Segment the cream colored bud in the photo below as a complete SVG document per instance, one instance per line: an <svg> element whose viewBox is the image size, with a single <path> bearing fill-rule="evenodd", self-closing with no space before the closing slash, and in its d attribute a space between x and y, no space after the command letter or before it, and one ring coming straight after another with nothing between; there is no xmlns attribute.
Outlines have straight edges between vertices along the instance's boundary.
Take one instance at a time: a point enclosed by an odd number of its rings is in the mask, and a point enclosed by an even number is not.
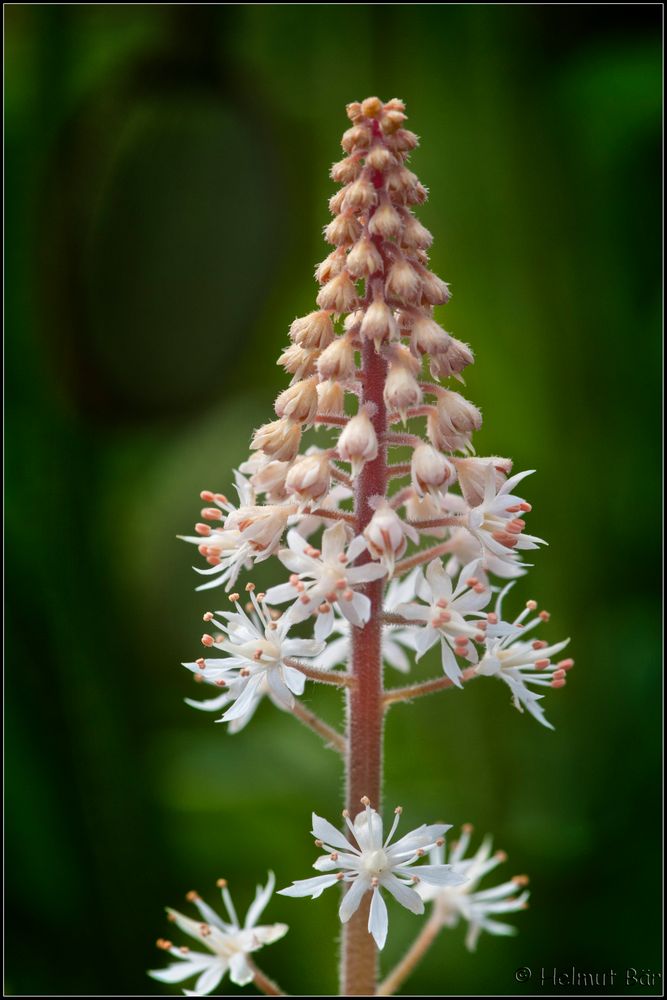
<svg viewBox="0 0 667 1000"><path fill-rule="evenodd" d="M382 257L374 243L370 239L364 238L357 242L350 251L347 257L346 267L350 274L356 277L368 277L382 270L383 266Z"/></svg>
<svg viewBox="0 0 667 1000"><path fill-rule="evenodd" d="M363 533L370 553L375 559L380 559L387 569L389 577L393 575L395 559L400 557L405 551L407 544L406 532L407 527L388 503L383 502L377 508Z"/></svg>
<svg viewBox="0 0 667 1000"><path fill-rule="evenodd" d="M377 200L377 192L371 181L363 177L361 177L343 189L345 193L343 198L341 207L346 211L352 211L356 213L367 210L375 204Z"/></svg>
<svg viewBox="0 0 667 1000"><path fill-rule="evenodd" d="M420 315L413 320L411 335L411 342L413 349L423 354L435 355L446 351L451 338L447 332L443 330L435 320L428 316Z"/></svg>
<svg viewBox="0 0 667 1000"><path fill-rule="evenodd" d="M512 469L512 459L497 457L483 458L473 457L471 458L454 458L453 461L457 471L462 494L467 503L471 506L478 506L483 500L488 478L489 466L494 468L494 483L496 491L504 484Z"/></svg>
<svg viewBox="0 0 667 1000"><path fill-rule="evenodd" d="M370 142L371 135L368 127L364 125L355 125L344 133L341 139L341 145L345 152L350 153L367 148Z"/></svg>
<svg viewBox="0 0 667 1000"><path fill-rule="evenodd" d="M328 204L329 210L333 216L337 216L342 211L346 193L351 185L348 184L330 197Z"/></svg>
<svg viewBox="0 0 667 1000"><path fill-rule="evenodd" d="M384 239L395 238L399 236L401 229L401 219L397 211L391 204L386 197L380 204L369 220L368 229L371 235L375 236L379 236Z"/></svg>
<svg viewBox="0 0 667 1000"><path fill-rule="evenodd" d="M273 407L278 417L288 417L292 420L307 425L312 424L317 413L318 400L317 389L317 379L313 377L309 379L298 381L283 391L277 398Z"/></svg>
<svg viewBox="0 0 667 1000"><path fill-rule="evenodd" d="M385 135L390 135L400 129L407 116L402 111L396 110L391 110L381 115L380 125Z"/></svg>
<svg viewBox="0 0 667 1000"><path fill-rule="evenodd" d="M357 292L354 283L347 272L342 272L320 289L316 300L318 305L323 309L331 310L336 313L348 312L357 306Z"/></svg>
<svg viewBox="0 0 667 1000"><path fill-rule="evenodd" d="M405 506L405 516L412 522L436 520L444 516L441 494L432 494L428 493L421 497L416 494L407 499ZM432 537L439 538L444 538L448 536L449 530L446 526L436 528L429 528L425 533ZM423 534L425 529L420 529Z"/></svg>
<svg viewBox="0 0 667 1000"><path fill-rule="evenodd" d="M271 494L276 498L284 496L285 490L285 480L290 467L290 462L276 461L269 462L251 476L250 482L257 493Z"/></svg>
<svg viewBox="0 0 667 1000"><path fill-rule="evenodd" d="M421 497L427 493L437 494L455 480L456 476L455 468L447 458L428 444L424 443L416 447L413 453L411 464L411 480L414 488Z"/></svg>
<svg viewBox="0 0 667 1000"><path fill-rule="evenodd" d="M400 129L396 131L385 140L388 147L399 152L407 152L416 148L419 144L418 136L414 133L406 129Z"/></svg>
<svg viewBox="0 0 667 1000"><path fill-rule="evenodd" d="M321 499L328 493L330 486L330 467L329 460L326 454L321 453L301 457L291 468L286 479L286 489L289 494L295 495L303 501L317 501Z"/></svg>
<svg viewBox="0 0 667 1000"><path fill-rule="evenodd" d="M481 412L471 403L458 393L450 390L441 390L438 397L437 404L438 416L443 425L461 433L470 433L475 430L479 430L482 424Z"/></svg>
<svg viewBox="0 0 667 1000"><path fill-rule="evenodd" d="M332 165L330 176L335 183L347 184L356 179L362 168L362 163L360 158L356 156L350 156Z"/></svg>
<svg viewBox="0 0 667 1000"><path fill-rule="evenodd" d="M295 381L302 378L312 375L316 369L316 362L319 355L319 350L304 348L297 344L292 344L282 352L276 363L293 375Z"/></svg>
<svg viewBox="0 0 667 1000"><path fill-rule="evenodd" d="M317 387L318 397L318 415L323 416L330 415L341 416L344 412L344 408L345 394L342 386L339 381L332 380L328 380L319 383Z"/></svg>
<svg viewBox="0 0 667 1000"><path fill-rule="evenodd" d="M340 274L345 267L346 261L345 247L337 247L318 265L315 271L315 277L319 284L323 284L327 282L332 278Z"/></svg>
<svg viewBox="0 0 667 1000"><path fill-rule="evenodd" d="M355 123L359 121L363 117L362 115L361 106L360 102L350 102L346 107L346 112L348 117L351 121Z"/></svg>
<svg viewBox="0 0 667 1000"><path fill-rule="evenodd" d="M407 212L404 221L404 226L401 239L402 245L408 249L416 248L423 249L427 249L432 245L433 237L429 231L411 212Z"/></svg>
<svg viewBox="0 0 667 1000"><path fill-rule="evenodd" d="M399 329L391 309L382 299L375 299L366 311L361 324L360 335L364 339L373 341L377 351L382 343L398 340L400 336Z"/></svg>
<svg viewBox="0 0 667 1000"><path fill-rule="evenodd" d="M365 159L366 165L377 171L383 172L396 165L397 161L390 151L384 145L375 145L369 152Z"/></svg>
<svg viewBox="0 0 667 1000"><path fill-rule="evenodd" d="M435 274L425 269L421 270L422 286L422 300L431 305L440 305L445 304L450 300L451 294L448 285Z"/></svg>
<svg viewBox="0 0 667 1000"><path fill-rule="evenodd" d="M383 105L379 98L375 97L371 97L364 100L361 104L360 109L362 115L368 118L376 118L383 112Z"/></svg>
<svg viewBox="0 0 667 1000"><path fill-rule="evenodd" d="M378 443L375 430L366 410L362 409L355 416L350 419L341 433L338 440L337 449L341 460L351 463L353 478L358 475L366 462L375 460L378 453Z"/></svg>
<svg viewBox="0 0 667 1000"><path fill-rule="evenodd" d="M251 446L253 450L261 449L264 453L277 460L291 462L298 452L301 436L301 425L292 421L288 418L282 418L264 425L255 431Z"/></svg>
<svg viewBox="0 0 667 1000"><path fill-rule="evenodd" d="M468 345L452 337L445 352L431 357L429 362L432 375L437 379L441 379L453 376L461 380L459 374L465 367L474 362L474 356Z"/></svg>
<svg viewBox="0 0 667 1000"><path fill-rule="evenodd" d="M290 328L289 335L293 342L305 348L314 348L321 350L327 347L335 339L335 330L330 315L327 311L322 310L313 312L303 317L295 319Z"/></svg>
<svg viewBox="0 0 667 1000"><path fill-rule="evenodd" d="M317 369L321 379L345 380L351 378L356 372L354 351L349 337L345 334L336 338L319 357L317 364Z"/></svg>
<svg viewBox="0 0 667 1000"><path fill-rule="evenodd" d="M416 175L403 166L399 166L387 174L386 179L386 187L394 203L400 202L402 204L413 203L417 200L416 193L420 185Z"/></svg>
<svg viewBox="0 0 667 1000"><path fill-rule="evenodd" d="M407 304L416 300L420 297L421 289L421 280L416 272L405 258L398 258L390 267L385 286L386 296L400 304Z"/></svg>
<svg viewBox="0 0 667 1000"><path fill-rule="evenodd" d="M324 228L324 233L325 239L330 243L337 246L345 246L353 244L360 237L362 229L360 224L352 213L343 213L336 218Z"/></svg>
<svg viewBox="0 0 667 1000"><path fill-rule="evenodd" d="M407 412L410 407L418 406L422 399L422 391L415 377L403 365L390 365L384 387L384 399L387 406L390 410L398 411L404 424L407 420Z"/></svg>

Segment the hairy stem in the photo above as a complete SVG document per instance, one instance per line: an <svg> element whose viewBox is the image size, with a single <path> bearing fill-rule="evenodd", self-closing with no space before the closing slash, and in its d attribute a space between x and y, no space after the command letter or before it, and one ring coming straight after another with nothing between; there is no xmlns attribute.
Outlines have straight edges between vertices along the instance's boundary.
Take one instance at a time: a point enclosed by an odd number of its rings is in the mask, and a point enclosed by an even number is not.
<svg viewBox="0 0 667 1000"><path fill-rule="evenodd" d="M346 752L346 741L344 736L335 730L297 700L296 699L291 710L293 715L321 737L328 746L342 754Z"/></svg>
<svg viewBox="0 0 667 1000"><path fill-rule="evenodd" d="M435 909L433 913L424 925L421 931L403 958L386 978L379 985L376 992L378 996L392 996L408 977L433 943L442 927L442 922L438 913Z"/></svg>
<svg viewBox="0 0 667 1000"><path fill-rule="evenodd" d="M352 673L358 684L347 693L347 716L348 750L346 760L346 806L353 818L360 810L361 797L368 796L374 809L381 810L381 800L383 720L382 633L382 605L384 582L380 580L365 585L364 591L371 601L371 611L368 623L362 628L352 628ZM387 481L386 447L383 443L386 429L386 413L383 398L383 389L386 376L386 363L368 340L362 350L364 382L363 401L374 404L372 420L380 445L376 459L366 464L357 480L355 502L358 532L362 532L374 514L368 502L373 495L385 495ZM360 907L344 928L343 942L341 994L346 995L374 995L377 975L377 951L375 943L367 928L370 897L368 892Z"/></svg>
<svg viewBox="0 0 667 1000"><path fill-rule="evenodd" d="M353 687L356 683L356 679L352 676L343 672L327 671L312 667L298 660L287 657L284 660L285 664L297 670L310 679L322 683L342 687Z"/></svg>
<svg viewBox="0 0 667 1000"><path fill-rule="evenodd" d="M268 995L281 996L288 995L279 986L257 967L251 958L247 956L246 960L253 973L253 983L261 993Z"/></svg>
<svg viewBox="0 0 667 1000"><path fill-rule="evenodd" d="M456 686L446 675L435 679L408 686L396 688L385 693L383 699L383 704L387 709L391 704L407 701ZM474 666L462 670L461 681L464 683L476 676Z"/></svg>

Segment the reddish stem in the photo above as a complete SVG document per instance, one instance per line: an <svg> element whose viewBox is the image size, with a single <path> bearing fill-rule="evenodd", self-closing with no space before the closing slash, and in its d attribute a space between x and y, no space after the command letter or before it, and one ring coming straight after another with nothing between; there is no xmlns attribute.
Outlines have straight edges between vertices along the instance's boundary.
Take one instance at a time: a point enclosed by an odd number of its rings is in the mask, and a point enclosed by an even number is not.
<svg viewBox="0 0 667 1000"><path fill-rule="evenodd" d="M383 579L365 585L364 591L371 601L370 619L364 628L353 630L351 671L358 684L347 693L348 716L347 721L348 749L346 761L346 804L352 818L361 810L360 799L367 795L373 807L379 811L381 807L382 755L383 725L382 628ZM380 445L376 459L366 464L357 480L355 502L358 532L362 532L374 514L368 502L371 496L385 494L388 479L386 449L384 442L387 420L383 396L383 389L386 376L386 363L370 341L362 346L363 375L363 401L375 404L372 419ZM374 941L367 928L370 893L344 928L342 964L342 995L374 995L377 978L377 951Z"/></svg>

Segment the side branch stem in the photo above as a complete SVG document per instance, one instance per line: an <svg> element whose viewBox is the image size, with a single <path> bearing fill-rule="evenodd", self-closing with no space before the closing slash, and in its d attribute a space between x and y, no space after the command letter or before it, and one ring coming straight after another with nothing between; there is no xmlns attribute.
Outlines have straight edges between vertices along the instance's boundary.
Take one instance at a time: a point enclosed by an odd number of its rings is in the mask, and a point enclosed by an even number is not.
<svg viewBox="0 0 667 1000"><path fill-rule="evenodd" d="M296 700L291 710L292 715L320 736L328 746L340 753L344 754L346 750L346 742L345 737L318 717L317 715L308 709L300 701Z"/></svg>
<svg viewBox="0 0 667 1000"><path fill-rule="evenodd" d="M385 708L396 703L407 701L453 687L455 686L452 680L445 676L413 685L393 689L384 693L383 702ZM461 681L465 683L475 677L475 667L469 667L462 671Z"/></svg>
<svg viewBox="0 0 667 1000"><path fill-rule="evenodd" d="M436 939L442 927L442 922L438 913L435 909L433 913L403 958L386 978L379 985L376 992L376 996L389 996L395 993L412 972Z"/></svg>

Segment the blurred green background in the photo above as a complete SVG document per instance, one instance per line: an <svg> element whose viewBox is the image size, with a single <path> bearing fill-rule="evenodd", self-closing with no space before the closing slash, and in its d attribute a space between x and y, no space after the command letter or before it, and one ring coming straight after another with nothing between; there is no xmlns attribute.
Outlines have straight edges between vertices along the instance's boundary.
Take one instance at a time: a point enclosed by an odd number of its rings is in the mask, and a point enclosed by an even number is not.
<svg viewBox="0 0 667 1000"><path fill-rule="evenodd" d="M435 235L433 265L455 292L442 322L478 354L466 392L486 413L477 452L514 456L516 469L538 468L525 489L534 506L529 528L551 542L516 589L516 602L534 596L553 613L548 637L571 635L577 666L565 691L547 696L554 734L511 709L505 687L489 682L392 710L387 727L386 803L404 805L406 825L433 819L472 823L511 855L506 871L532 874L532 909L515 917L516 939L482 938L476 956L463 950L463 928L444 934L407 989L416 994L531 994L536 983L516 984L515 968L660 968L659 398L661 275L661 5L130 6L9 4L6 13L7 569L7 991L11 994L133 994L168 992L143 972L164 962L153 941L169 931L162 910L194 886L213 903L215 878L226 875L241 910L269 867L282 885L309 874L309 810L334 818L342 804L338 761L312 734L267 704L236 738L181 702L194 690L179 662L199 654L200 617L212 598L194 593L193 550L174 539L198 518L200 488L231 489L231 468L246 456L251 429L268 418L285 375L274 365L292 319L314 307L313 267L327 252L321 237L346 102L373 94L402 97L422 144L411 164L432 193L419 215ZM261 955L262 965L291 992L335 992L336 893L314 902L274 898L266 917L290 923L290 935ZM393 906L384 968L394 963L417 931L417 919ZM309 698L333 722L339 716L334 692ZM265 564L257 582L278 581L280 569ZM437 657L419 668L422 677L437 672Z"/></svg>

